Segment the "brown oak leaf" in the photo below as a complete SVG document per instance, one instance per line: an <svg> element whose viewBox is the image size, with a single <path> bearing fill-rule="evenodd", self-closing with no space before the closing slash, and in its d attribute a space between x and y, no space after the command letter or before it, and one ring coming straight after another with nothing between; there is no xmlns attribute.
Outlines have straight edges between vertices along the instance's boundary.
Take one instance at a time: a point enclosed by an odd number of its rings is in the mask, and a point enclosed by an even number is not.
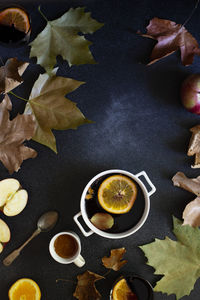
<svg viewBox="0 0 200 300"><path fill-rule="evenodd" d="M186 66L192 64L195 54L200 56L200 51L198 43L196 39L188 32L184 26L180 24L176 24L175 22L169 20L161 19L156 17L151 20L149 24L146 28L148 33L144 34L137 32L142 36L151 38L157 40L157 44L154 47L151 54L151 60L149 65L167 56L180 49L181 53L181 58L182 64Z"/></svg>
<svg viewBox="0 0 200 300"><path fill-rule="evenodd" d="M0 93L7 93L18 86L23 82L23 80L21 76L29 65L29 63L27 63L17 60L17 58L12 58L8 59L5 65L5 66L0 67Z"/></svg>
<svg viewBox="0 0 200 300"><path fill-rule="evenodd" d="M92 272L88 271L87 271L82 274L77 276L78 281L75 292L74 292L73 296L78 299L81 300L97 300L101 299L101 295L100 294L97 290L95 286L95 282L102 279L106 279L104 277Z"/></svg>
<svg viewBox="0 0 200 300"><path fill-rule="evenodd" d="M36 157L37 153L36 151L28 147L24 146L23 142L26 140L30 140L33 136L35 132L35 122L32 115L21 115L19 114L12 120L9 119L9 112L12 108L12 104L8 95L4 95L6 96L0 104L0 160L8 170L11 175L14 171L18 171L23 161L27 159Z"/></svg>
<svg viewBox="0 0 200 300"><path fill-rule="evenodd" d="M124 253L125 255L126 249L124 247L122 248L117 249L113 249L112 248L110 257L104 257L102 258L102 262L105 267L109 269L114 269L112 270L117 271L121 269L127 262L127 260L122 260Z"/></svg>

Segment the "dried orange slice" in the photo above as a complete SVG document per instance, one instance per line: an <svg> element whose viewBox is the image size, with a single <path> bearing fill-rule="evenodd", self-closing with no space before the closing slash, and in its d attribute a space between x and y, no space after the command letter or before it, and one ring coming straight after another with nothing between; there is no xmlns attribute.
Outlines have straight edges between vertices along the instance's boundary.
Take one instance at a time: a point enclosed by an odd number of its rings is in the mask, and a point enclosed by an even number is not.
<svg viewBox="0 0 200 300"><path fill-rule="evenodd" d="M36 282L31 279L26 278L22 278L15 282L11 287L8 294L9 298L9 300L40 300L41 298L41 294L40 289Z"/></svg>
<svg viewBox="0 0 200 300"><path fill-rule="evenodd" d="M98 193L98 199L99 203L102 207L104 209L108 212L116 214L120 214L127 213L132 207L135 201L137 194L137 189L136 184L128 177L120 174L118 175L114 175L107 178L102 182L99 188Z"/></svg>
<svg viewBox="0 0 200 300"><path fill-rule="evenodd" d="M23 9L15 7L11 8L7 8L1 11L0 12L0 25L9 26L13 26L18 30L27 34L30 28L30 23L29 18L27 14Z"/></svg>
<svg viewBox="0 0 200 300"><path fill-rule="evenodd" d="M120 279L116 284L113 289L112 295L112 299L115 300L136 300L138 299L136 295L132 292L127 283L125 279Z"/></svg>

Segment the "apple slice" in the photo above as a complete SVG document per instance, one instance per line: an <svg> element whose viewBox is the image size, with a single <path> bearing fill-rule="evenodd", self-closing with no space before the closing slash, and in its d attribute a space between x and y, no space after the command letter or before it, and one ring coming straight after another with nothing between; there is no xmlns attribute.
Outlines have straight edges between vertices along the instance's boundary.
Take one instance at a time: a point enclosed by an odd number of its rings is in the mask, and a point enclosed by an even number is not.
<svg viewBox="0 0 200 300"><path fill-rule="evenodd" d="M14 216L19 214L25 207L27 203L28 198L28 194L26 190L22 189L18 191L6 202L6 203L3 208L3 213L7 216Z"/></svg>
<svg viewBox="0 0 200 300"><path fill-rule="evenodd" d="M27 203L28 198L28 194L26 190L22 189L18 180L11 178L7 179L5 179L1 181L0 182L0 206L4 214L8 216L14 216L20 213L25 207Z"/></svg>
<svg viewBox="0 0 200 300"><path fill-rule="evenodd" d="M10 239L11 233L10 235L10 230L7 224L1 219L0 220L0 242L5 243L7 243Z"/></svg>
<svg viewBox="0 0 200 300"><path fill-rule="evenodd" d="M0 244L0 254L2 252L4 247L3 246L1 242Z"/></svg>
<svg viewBox="0 0 200 300"><path fill-rule="evenodd" d="M4 206L7 201L15 194L20 187L20 184L18 180L11 178L7 179L5 179L1 181L0 182L0 207Z"/></svg>

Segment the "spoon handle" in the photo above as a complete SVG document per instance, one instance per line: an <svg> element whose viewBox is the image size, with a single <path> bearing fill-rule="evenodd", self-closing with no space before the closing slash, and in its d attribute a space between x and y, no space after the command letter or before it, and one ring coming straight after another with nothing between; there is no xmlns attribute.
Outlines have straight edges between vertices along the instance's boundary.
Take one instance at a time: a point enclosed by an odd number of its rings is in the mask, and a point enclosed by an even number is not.
<svg viewBox="0 0 200 300"><path fill-rule="evenodd" d="M37 229L36 229L29 239L21 246L17 249L12 252L3 260L3 264L6 266L9 266L19 255L22 249L35 237L41 232L41 229L39 228Z"/></svg>

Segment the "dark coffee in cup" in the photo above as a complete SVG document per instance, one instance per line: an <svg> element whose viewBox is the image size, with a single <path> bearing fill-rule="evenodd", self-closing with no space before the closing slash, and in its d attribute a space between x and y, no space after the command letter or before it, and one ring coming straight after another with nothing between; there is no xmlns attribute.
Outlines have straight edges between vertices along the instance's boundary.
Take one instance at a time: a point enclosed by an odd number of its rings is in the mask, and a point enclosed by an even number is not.
<svg viewBox="0 0 200 300"><path fill-rule="evenodd" d="M57 237L54 243L54 248L57 255L63 258L67 258L68 259L73 257L76 255L79 248L77 240L71 235L67 234L62 234Z"/></svg>

